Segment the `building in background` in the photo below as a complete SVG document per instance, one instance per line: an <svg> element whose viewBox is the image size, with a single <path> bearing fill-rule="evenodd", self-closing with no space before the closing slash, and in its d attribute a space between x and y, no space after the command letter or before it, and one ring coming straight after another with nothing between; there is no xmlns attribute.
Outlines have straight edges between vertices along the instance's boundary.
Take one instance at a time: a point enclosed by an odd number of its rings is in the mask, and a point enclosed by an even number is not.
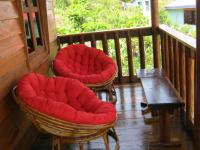
<svg viewBox="0 0 200 150"><path fill-rule="evenodd" d="M170 5L165 6L165 8L168 12L170 18L172 22L178 25L182 25L186 24L195 25L196 23L196 10L195 12L196 5L196 1L194 0L176 0L169 4Z"/></svg>
<svg viewBox="0 0 200 150"><path fill-rule="evenodd" d="M143 12L144 15L149 17L151 13L150 10L150 0L134 0L128 3L124 2L122 2L123 9L124 8L125 9L133 7L137 7L138 6L142 8Z"/></svg>

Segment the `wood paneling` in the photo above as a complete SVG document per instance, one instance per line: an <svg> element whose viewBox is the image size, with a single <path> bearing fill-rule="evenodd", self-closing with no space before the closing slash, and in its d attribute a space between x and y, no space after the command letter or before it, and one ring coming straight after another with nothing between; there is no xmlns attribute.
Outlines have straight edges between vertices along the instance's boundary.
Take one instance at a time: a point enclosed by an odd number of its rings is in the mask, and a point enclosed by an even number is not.
<svg viewBox="0 0 200 150"><path fill-rule="evenodd" d="M10 20L6 20L8 21L2 20L0 22L0 40L4 39L17 35L21 33L20 29L19 22L17 19L14 19Z"/></svg>
<svg viewBox="0 0 200 150"><path fill-rule="evenodd" d="M57 49L57 48L54 13L53 8L53 1L51 0L46 1L47 13L46 11L48 21L48 27L43 20L43 25L47 26L46 28L49 29L48 34L45 33L46 37L45 38L49 44L50 50L44 51L32 55L28 55L26 46L26 42L24 30L23 18L21 5L19 0L5 0L0 2L0 64L1 68L0 75L0 132L0 149L5 150L9 150L18 149L23 150L30 149L31 145L38 133L37 131L27 119L23 112L20 111L18 106L15 103L10 95L10 91L12 87L16 84L20 77L24 75L25 73L35 71L33 72L45 73L48 71L50 58L49 51L51 52L53 58ZM40 3L44 6L41 7L45 7L44 3Z"/></svg>
<svg viewBox="0 0 200 150"><path fill-rule="evenodd" d="M3 21L11 19L18 18L18 14L16 8L14 4L16 4L12 1L0 1L0 20Z"/></svg>

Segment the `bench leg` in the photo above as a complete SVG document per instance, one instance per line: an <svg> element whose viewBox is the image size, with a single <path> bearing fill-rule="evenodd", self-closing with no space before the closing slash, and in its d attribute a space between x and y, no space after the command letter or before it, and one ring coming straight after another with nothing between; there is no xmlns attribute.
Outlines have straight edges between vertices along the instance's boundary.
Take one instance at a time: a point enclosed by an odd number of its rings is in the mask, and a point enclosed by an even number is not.
<svg viewBox="0 0 200 150"><path fill-rule="evenodd" d="M53 136L52 139L52 150L56 150L55 149L56 146L57 150L61 150L61 139L59 137Z"/></svg>
<svg viewBox="0 0 200 150"><path fill-rule="evenodd" d="M167 110L160 110L159 113L159 140L156 142L154 142L150 143L150 147L168 147L181 146L181 145L180 141L176 140L176 141L171 138L170 123L171 125L170 119L170 115Z"/></svg>
<svg viewBox="0 0 200 150"><path fill-rule="evenodd" d="M79 150L83 150L84 149L84 145L85 144L81 143L79 145Z"/></svg>

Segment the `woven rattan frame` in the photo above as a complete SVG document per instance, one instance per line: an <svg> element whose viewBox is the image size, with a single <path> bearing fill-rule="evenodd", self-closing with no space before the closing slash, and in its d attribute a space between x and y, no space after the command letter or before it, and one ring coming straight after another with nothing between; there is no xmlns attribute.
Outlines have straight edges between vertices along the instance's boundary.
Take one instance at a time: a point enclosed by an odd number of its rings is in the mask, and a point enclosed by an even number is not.
<svg viewBox="0 0 200 150"><path fill-rule="evenodd" d="M113 83L117 73L116 71L113 76L108 80L102 83L98 84L85 84L85 86L86 86L95 92L96 92L104 90L108 91L109 96L109 100L114 104L116 104L117 101L116 96L115 97L114 99L113 95L116 95L115 88L114 87L114 83Z"/></svg>
<svg viewBox="0 0 200 150"><path fill-rule="evenodd" d="M116 133L114 128L115 122L110 123L108 124L96 125L78 124L65 121L47 115L36 110L32 108L22 101L20 97L16 95L16 87L14 87L12 91L13 98L20 107L21 110L25 112L27 116L33 123L38 129L38 130L42 132L51 134L53 138L52 145L52 150L54 150L54 148L57 144L57 149L60 150L61 148L61 144L62 142L69 143L76 143L80 144L80 150L84 149L83 148L83 144L91 140L101 137L103 137L106 148L106 150L110 150L109 149L108 135L112 136L115 139L116 143L115 150L119 150L119 141Z"/></svg>

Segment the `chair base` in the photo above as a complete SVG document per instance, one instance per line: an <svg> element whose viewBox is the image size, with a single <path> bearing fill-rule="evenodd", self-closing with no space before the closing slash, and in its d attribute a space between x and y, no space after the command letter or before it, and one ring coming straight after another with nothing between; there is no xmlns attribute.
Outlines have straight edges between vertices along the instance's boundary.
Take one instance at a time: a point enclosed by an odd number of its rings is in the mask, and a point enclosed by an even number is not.
<svg viewBox="0 0 200 150"><path fill-rule="evenodd" d="M117 101L116 91L115 90L113 82L110 83L106 85L96 86L89 86L85 85L96 93L100 91L104 91L108 93L109 97L109 101L113 103L115 105Z"/></svg>
<svg viewBox="0 0 200 150"><path fill-rule="evenodd" d="M90 141L91 140L87 138L89 137L85 137L81 139L81 143L79 137L78 142L77 142L75 137L73 140L74 141L69 141L65 139L65 137L52 136L52 150L61 150L62 146L62 143L74 143L78 143L79 144L79 148L80 150L84 150L84 144ZM106 132L101 135L95 137L92 139L96 139L100 137L102 137L103 138L106 150L110 150L109 143L109 136L113 138L114 139L116 143L115 148L115 150L119 150L119 140L115 130L113 126L112 128L111 128Z"/></svg>

